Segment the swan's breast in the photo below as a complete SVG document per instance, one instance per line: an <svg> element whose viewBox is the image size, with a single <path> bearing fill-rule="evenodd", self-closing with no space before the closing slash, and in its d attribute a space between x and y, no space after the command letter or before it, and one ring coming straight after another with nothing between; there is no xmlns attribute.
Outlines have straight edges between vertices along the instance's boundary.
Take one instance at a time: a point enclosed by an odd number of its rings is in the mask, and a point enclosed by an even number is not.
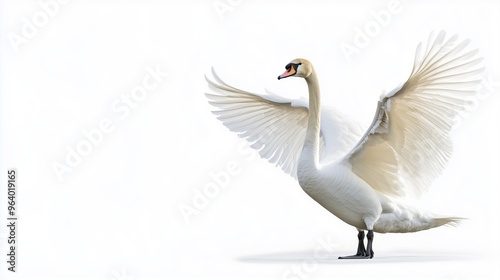
<svg viewBox="0 0 500 280"><path fill-rule="evenodd" d="M305 170L298 170L298 174L299 184L306 193L317 202L333 214L345 222L359 228L365 228L364 219L371 218L377 219L382 211L381 203L376 192L362 180L350 171L350 169L342 165L334 164L336 165L325 166L317 168L316 172L312 172Z"/></svg>

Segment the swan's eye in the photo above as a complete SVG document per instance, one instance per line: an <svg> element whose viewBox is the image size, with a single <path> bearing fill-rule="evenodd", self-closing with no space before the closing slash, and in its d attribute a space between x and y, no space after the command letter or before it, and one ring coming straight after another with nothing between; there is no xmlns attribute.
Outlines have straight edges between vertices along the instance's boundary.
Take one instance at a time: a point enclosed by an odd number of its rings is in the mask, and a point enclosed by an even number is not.
<svg viewBox="0 0 500 280"><path fill-rule="evenodd" d="M285 66L285 67L288 72L290 71L293 66L294 71L296 71L299 65L302 65L302 63L290 63Z"/></svg>

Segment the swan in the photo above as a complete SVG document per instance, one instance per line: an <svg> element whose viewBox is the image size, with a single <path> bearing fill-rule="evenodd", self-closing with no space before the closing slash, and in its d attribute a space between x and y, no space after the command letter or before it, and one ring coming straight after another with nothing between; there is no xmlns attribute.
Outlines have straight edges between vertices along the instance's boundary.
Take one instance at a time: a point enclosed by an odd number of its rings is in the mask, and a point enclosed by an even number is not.
<svg viewBox="0 0 500 280"><path fill-rule="evenodd" d="M467 101L475 92L475 87L480 81L479 74L484 68L477 66L483 59L477 56L478 50L468 50L469 40L459 41L456 34L446 40L446 33L442 31L437 34L431 33L424 49L421 42L417 47L413 68L408 80L380 98L373 121L363 135L358 126L339 112L320 106L320 90L316 73L311 62L302 58L295 59L286 65L284 73L278 76L278 80L290 77L304 78L308 86L309 100L290 100L269 92L260 95L244 91L224 83L212 69L213 80L205 77L212 92L206 94L210 104L218 109L212 112L230 129L249 141L262 157L282 168L286 172L297 179L302 189L314 200L334 215L357 230L358 245L355 255L338 258L345 259L370 259L374 257L373 245L374 233L405 233L425 230L445 225L457 226L463 218L439 215L421 210L409 203L407 197L418 198L442 172L452 153L452 143L450 135L455 116L468 105ZM365 230L367 242L365 247Z"/></svg>

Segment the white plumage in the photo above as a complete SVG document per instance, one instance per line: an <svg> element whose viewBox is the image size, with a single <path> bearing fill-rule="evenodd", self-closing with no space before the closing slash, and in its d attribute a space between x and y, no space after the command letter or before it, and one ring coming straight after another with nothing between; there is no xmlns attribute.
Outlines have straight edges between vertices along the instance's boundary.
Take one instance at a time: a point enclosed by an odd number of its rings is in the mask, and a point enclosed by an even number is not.
<svg viewBox="0 0 500 280"><path fill-rule="evenodd" d="M282 168L285 172L297 178L304 191L322 206L345 222L357 228L359 241L357 254L348 258L373 258L372 244L374 232L413 232L448 224L455 225L461 218L439 216L431 213L422 212L404 202L406 196L419 197L442 172L452 154L452 143L449 135L456 115L468 105L468 100L475 92L476 86L480 80L478 75L483 69L477 66L482 59L477 57L477 50L467 50L468 40L459 42L457 34L445 40L445 32L440 32L436 37L432 33L423 51L422 44L418 45L413 69L407 81L380 99L374 119L368 130L363 135L360 127L341 114L329 108L320 107L320 97L318 81L312 64L304 59L296 59L287 65L287 70L278 79L292 76L305 78L309 91L309 102L290 100L270 94L259 95L241 90L226 84L213 72L214 82L207 78L210 89L214 92L206 94L212 105L219 109L213 112L230 129L249 141L262 157ZM366 250L363 242L364 230L368 230L368 244Z"/></svg>

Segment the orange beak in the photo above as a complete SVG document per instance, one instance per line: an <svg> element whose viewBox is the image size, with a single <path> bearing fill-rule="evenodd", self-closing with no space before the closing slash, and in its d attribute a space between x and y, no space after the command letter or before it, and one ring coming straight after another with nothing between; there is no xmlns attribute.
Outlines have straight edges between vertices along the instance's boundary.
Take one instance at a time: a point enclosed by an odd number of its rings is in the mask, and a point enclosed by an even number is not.
<svg viewBox="0 0 500 280"><path fill-rule="evenodd" d="M278 75L278 80L291 76L294 76L292 75L296 74L296 70L295 67L291 66L289 70L285 71L284 73L279 76Z"/></svg>

